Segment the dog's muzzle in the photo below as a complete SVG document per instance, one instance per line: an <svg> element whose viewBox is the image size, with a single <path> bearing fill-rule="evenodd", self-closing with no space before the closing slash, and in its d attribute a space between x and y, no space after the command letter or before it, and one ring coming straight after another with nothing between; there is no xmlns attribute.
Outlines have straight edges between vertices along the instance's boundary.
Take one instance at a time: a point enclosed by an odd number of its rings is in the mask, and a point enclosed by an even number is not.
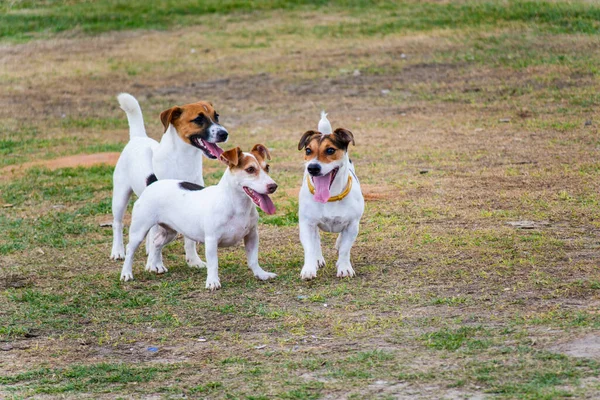
<svg viewBox="0 0 600 400"><path fill-rule="evenodd" d="M308 171L310 175L315 176L319 176L321 171L321 166L318 164L309 164L307 167L307 171Z"/></svg>
<svg viewBox="0 0 600 400"><path fill-rule="evenodd" d="M216 132L215 137L216 135L216 142L223 142L227 141L228 137L228 132L224 129L220 129Z"/></svg>

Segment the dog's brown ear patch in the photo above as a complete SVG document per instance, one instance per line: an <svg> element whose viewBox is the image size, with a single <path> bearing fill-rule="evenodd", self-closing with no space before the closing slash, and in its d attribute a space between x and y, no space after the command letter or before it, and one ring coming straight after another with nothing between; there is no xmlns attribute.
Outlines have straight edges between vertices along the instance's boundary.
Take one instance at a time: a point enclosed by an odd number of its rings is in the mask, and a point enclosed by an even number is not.
<svg viewBox="0 0 600 400"><path fill-rule="evenodd" d="M230 167L234 167L238 165L240 160L242 156L242 152L240 148L236 146L236 148L231 149L222 153L220 157L220 160L224 162Z"/></svg>
<svg viewBox="0 0 600 400"><path fill-rule="evenodd" d="M175 120L180 117L183 111L180 107L176 106L173 107L164 111L160 114L160 118L166 132L167 129L170 123L171 123Z"/></svg>
<svg viewBox="0 0 600 400"><path fill-rule="evenodd" d="M309 143L312 136L320 134L318 132L311 130L309 130L303 134L299 142L298 146L298 150L301 150L306 147L307 144Z"/></svg>
<svg viewBox="0 0 600 400"><path fill-rule="evenodd" d="M252 148L251 153L257 153L264 160L271 160L270 152L268 150L264 145L260 144L257 144Z"/></svg>
<svg viewBox="0 0 600 400"><path fill-rule="evenodd" d="M346 149L348 145L351 142L354 146L355 144L354 138L352 132L346 129L342 128L339 128L335 130L333 134L337 142L343 143Z"/></svg>

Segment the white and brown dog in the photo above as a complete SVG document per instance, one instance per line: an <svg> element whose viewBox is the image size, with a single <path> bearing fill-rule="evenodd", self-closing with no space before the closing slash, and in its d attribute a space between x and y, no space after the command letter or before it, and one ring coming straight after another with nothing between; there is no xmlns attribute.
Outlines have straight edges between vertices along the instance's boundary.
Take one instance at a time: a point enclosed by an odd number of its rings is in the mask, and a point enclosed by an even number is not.
<svg viewBox="0 0 600 400"><path fill-rule="evenodd" d="M218 159L223 151L216 143L226 141L229 133L219 122L217 113L209 102L202 101L182 106L176 106L162 112L160 117L165 130L160 142L148 137L146 133L141 109L137 100L129 94L121 93L118 97L119 104L127 115L130 131L130 140L122 152L116 165L113 177L113 196L112 201L113 225L113 240L111 259L121 259L125 257L123 242L123 217L132 192L139 197L149 184L159 179L180 179L204 186L202 171L202 156L212 159ZM204 267L205 263L197 255L195 242L185 237L185 246L186 260L190 266ZM146 265L146 269L158 273L167 272L162 265L161 257L153 259L154 263ZM153 252L152 241L147 240L147 253Z"/></svg>
<svg viewBox="0 0 600 400"><path fill-rule="evenodd" d="M326 113L322 112L317 131L308 131L302 135L297 148L305 151L305 171L303 183L299 196L299 217L300 239L304 249L305 259L301 274L301 279L312 279L316 277L317 269L326 265L322 254L319 229L328 232L339 233L336 244L339 255L337 265L337 277L350 277L356 275L350 261L350 252L359 230L359 223L364 210L364 200L354 167L348 156L348 145L354 142L353 133L340 127L333 132Z"/></svg>
<svg viewBox="0 0 600 400"><path fill-rule="evenodd" d="M134 205L125 261L122 269L121 280L126 281L133 279L132 269L133 257L135 251L153 226L159 226L155 235L151 237L156 248L147 256L155 261L160 257L162 247L174 239L178 232L195 241L204 243L205 247L207 266L206 289L214 290L221 287L218 275L218 247L234 246L243 239L249 267L258 279L265 280L275 277L275 274L264 271L258 264L258 214L255 205L268 214L275 214L275 207L268 195L275 192L277 185L268 174L270 155L265 146L256 144L250 153L243 153L239 147L222 153L220 159L228 164L228 168L217 185L204 188L196 184L179 180L158 180L146 188Z"/></svg>

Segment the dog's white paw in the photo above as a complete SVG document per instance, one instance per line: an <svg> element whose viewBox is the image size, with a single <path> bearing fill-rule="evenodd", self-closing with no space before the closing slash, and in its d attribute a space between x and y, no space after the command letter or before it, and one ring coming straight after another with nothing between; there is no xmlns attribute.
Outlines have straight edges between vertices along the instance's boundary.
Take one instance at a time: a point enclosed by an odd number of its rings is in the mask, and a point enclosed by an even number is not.
<svg viewBox="0 0 600 400"><path fill-rule="evenodd" d="M351 277L355 276L355 272L352 267L351 263L347 262L349 263L342 263L337 265L337 277Z"/></svg>
<svg viewBox="0 0 600 400"><path fill-rule="evenodd" d="M194 255L194 256L190 258L186 257L186 261L189 267L202 268L206 268L207 264L203 261L202 261L198 255Z"/></svg>
<svg viewBox="0 0 600 400"><path fill-rule="evenodd" d="M268 272L263 270L255 274L255 276L259 279L264 281L265 280L271 279L276 277L277 275L278 274Z"/></svg>
<svg viewBox="0 0 600 400"><path fill-rule="evenodd" d="M211 279L207 278L206 285L206 289L213 291L221 288L221 286L220 282L218 278L214 279Z"/></svg>
<svg viewBox="0 0 600 400"><path fill-rule="evenodd" d="M118 248L112 250L110 258L112 260L121 260L125 258L125 252L124 248Z"/></svg>
<svg viewBox="0 0 600 400"><path fill-rule="evenodd" d="M317 275L317 271L316 267L309 267L305 265L302 270L301 273L301 279L306 280L314 279Z"/></svg>
<svg viewBox="0 0 600 400"><path fill-rule="evenodd" d="M124 282L131 281L133 280L133 277L132 273L128 272L129 273L123 273L122 271L121 275L120 280Z"/></svg>
<svg viewBox="0 0 600 400"><path fill-rule="evenodd" d="M168 272L168 269L161 263L151 265L147 264L145 268L146 271L153 272L158 274L162 274Z"/></svg>
<svg viewBox="0 0 600 400"><path fill-rule="evenodd" d="M317 269L321 269L325 267L326 263L324 257L322 256L320 256L317 261Z"/></svg>

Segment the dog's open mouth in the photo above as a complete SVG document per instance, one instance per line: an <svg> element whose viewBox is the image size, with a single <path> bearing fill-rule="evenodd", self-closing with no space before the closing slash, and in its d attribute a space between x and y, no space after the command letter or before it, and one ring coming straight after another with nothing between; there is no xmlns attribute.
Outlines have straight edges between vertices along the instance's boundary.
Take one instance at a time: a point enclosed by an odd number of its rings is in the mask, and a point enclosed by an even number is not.
<svg viewBox="0 0 600 400"><path fill-rule="evenodd" d="M327 174L320 176L313 176L312 178L315 189L314 200L321 203L327 203L330 197L330 189L333 182L338 172L339 168L335 168Z"/></svg>
<svg viewBox="0 0 600 400"><path fill-rule="evenodd" d="M247 187L243 186L244 191L261 210L270 215L274 214L276 211L274 204L270 198L267 194L261 194Z"/></svg>
<svg viewBox="0 0 600 400"><path fill-rule="evenodd" d="M196 147L203 151L205 156L210 159L215 159L219 158L224 151L215 143L211 143L206 141L199 136L195 135L190 137L190 142Z"/></svg>

